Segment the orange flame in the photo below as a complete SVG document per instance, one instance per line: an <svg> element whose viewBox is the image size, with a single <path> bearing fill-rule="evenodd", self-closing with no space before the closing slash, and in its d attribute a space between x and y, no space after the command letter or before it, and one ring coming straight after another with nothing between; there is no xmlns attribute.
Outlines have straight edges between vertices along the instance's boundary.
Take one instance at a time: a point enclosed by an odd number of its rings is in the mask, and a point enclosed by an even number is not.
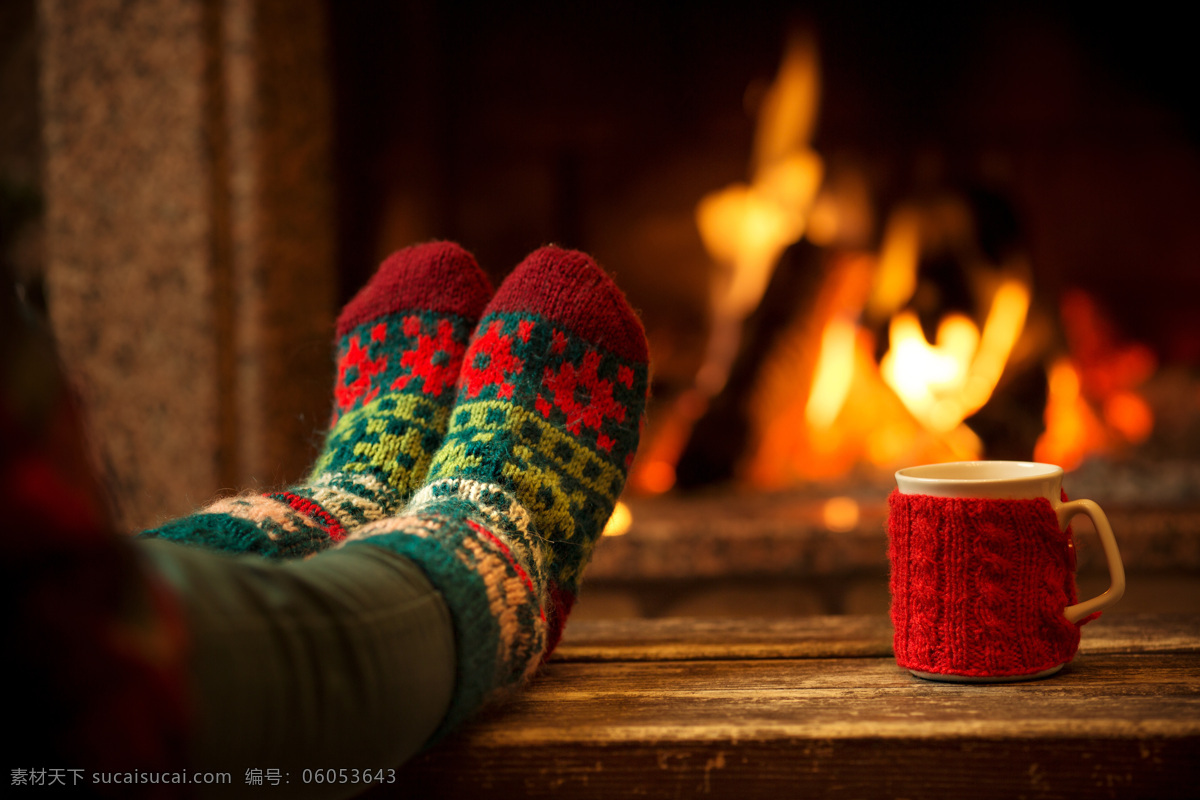
<svg viewBox="0 0 1200 800"><path fill-rule="evenodd" d="M839 478L865 464L889 469L906 463L980 458L983 444L963 421L986 404L999 382L1024 327L1031 299L1028 283L1017 275L1028 270L1023 264L1011 264L990 294L982 328L964 314L952 313L941 320L934 343L927 342L914 312L900 310L916 291L922 217L916 207L902 207L891 215L879 254L835 257L806 325L786 335L761 379L755 411L762 423L747 475L758 486L780 486L796 480ZM877 365L874 358L874 339L859 318L889 318L889 350Z"/></svg>
<svg viewBox="0 0 1200 800"><path fill-rule="evenodd" d="M815 121L819 92L819 73L816 47L811 35L796 35L790 39L780 69L760 108L752 164L752 182L734 184L705 196L696 207L696 221L704 246L719 267L712 293L713 322L705 360L699 371L697 386L710 397L722 389L737 349L742 322L759 303L776 264L786 248L799 240L805 230L808 214L822 182L824 170L822 158L808 147Z"/></svg>
<svg viewBox="0 0 1200 800"><path fill-rule="evenodd" d="M976 313L950 313L939 320L933 342L928 341L914 311L905 310L918 296L918 267L922 247L955 242L975 250L969 209L956 198L942 198L928 205L903 204L891 211L877 253L834 251L863 242L874 225L865 182L849 170L826 184L823 159L809 147L820 90L816 48L810 37L792 38L778 74L760 109L749 182L733 184L701 198L695 218L704 245L718 267L712 287L712 320L707 350L692 389L683 394L634 469L630 484L643 491L666 492L674 483L674 467L708 401L724 387L738 349L743 322L761 300L780 255L803 236L828 249L827 275L810 312L783 332L759 377L752 400L755 441L742 473L757 486L781 487L797 481L840 479L860 467L890 469L907 464L983 457L983 444L966 422L992 398L1023 338L1031 302L1030 266L1020 261L970 271ZM1071 293L1061 309L1072 355L1051 365L1044 431L1033 457L1074 469L1087 454L1145 440L1154 426L1153 413L1136 389L1155 369L1153 356L1144 347L1119 345L1087 296ZM848 503L829 508L831 529L852 524ZM875 333L886 325L889 349L877 363ZM1026 354L1036 334L1024 338Z"/></svg>
<svg viewBox="0 0 1200 800"><path fill-rule="evenodd" d="M815 376L805 410L805 419L811 428L828 428L834 423L844 404L852 383L858 327L854 320L845 316L838 316L827 324L822 334Z"/></svg>
<svg viewBox="0 0 1200 800"><path fill-rule="evenodd" d="M872 319L883 320L901 309L914 293L917 282L917 269L920 247L920 221L915 209L902 206L891 214L886 225L880 252L876 277L866 309Z"/></svg>
<svg viewBox="0 0 1200 800"><path fill-rule="evenodd" d="M939 325L936 345L927 343L914 313L906 312L892 318L890 330L891 348L881 363L881 373L915 417L932 430L945 433L959 426L963 420L986 404L999 381L1014 345L1023 329L1030 298L1028 286L1018 278L1009 278L996 290L982 333L970 319L960 314L947 315Z"/></svg>
<svg viewBox="0 0 1200 800"><path fill-rule="evenodd" d="M1046 428L1035 447L1034 458L1039 461L1056 464L1069 471L1078 467L1086 456L1103 446L1105 438L1102 425L1082 395L1080 378L1077 370L1066 357L1056 361L1048 371L1048 398L1044 416Z"/></svg>
<svg viewBox="0 0 1200 800"><path fill-rule="evenodd" d="M1154 416L1150 406L1137 390L1154 372L1157 366L1154 354L1143 345L1121 343L1095 301L1083 291L1075 290L1064 295L1060 313L1071 355L1056 360L1049 369L1049 394L1045 415L1045 430L1035 446L1035 458L1059 464L1068 470L1078 467L1087 456L1114 453L1127 446L1144 442L1153 430Z"/></svg>

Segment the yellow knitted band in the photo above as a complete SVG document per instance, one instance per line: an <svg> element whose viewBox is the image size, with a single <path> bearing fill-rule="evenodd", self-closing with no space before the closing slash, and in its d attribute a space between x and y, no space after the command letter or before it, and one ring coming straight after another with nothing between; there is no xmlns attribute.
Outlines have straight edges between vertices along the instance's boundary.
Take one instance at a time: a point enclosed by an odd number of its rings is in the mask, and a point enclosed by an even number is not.
<svg viewBox="0 0 1200 800"><path fill-rule="evenodd" d="M454 433L465 428L476 429L471 441L489 441L496 432L515 432L519 444L515 452L525 461L535 460L534 455L553 463L556 470L570 476L589 490L605 498L616 499L611 487L624 483L624 470L601 458L590 448L579 443L576 438L550 424L537 412L502 401L482 401L473 403L462 403L454 408L454 420L446 440L452 440ZM460 467L480 467L479 458L472 459L466 455L464 446L443 448L430 474L430 479L453 476ZM470 414L466 421L460 424L464 413ZM537 429L538 435L530 435L532 429Z"/></svg>
<svg viewBox="0 0 1200 800"><path fill-rule="evenodd" d="M345 414L332 431L324 454L317 462L312 473L315 478L332 467L335 458L344 457L348 449L351 455L338 467L341 472L362 472L376 470L386 475L388 484L402 491L404 481L414 475L423 474L431 459L449 414L449 409L422 396L414 394L389 394Z"/></svg>

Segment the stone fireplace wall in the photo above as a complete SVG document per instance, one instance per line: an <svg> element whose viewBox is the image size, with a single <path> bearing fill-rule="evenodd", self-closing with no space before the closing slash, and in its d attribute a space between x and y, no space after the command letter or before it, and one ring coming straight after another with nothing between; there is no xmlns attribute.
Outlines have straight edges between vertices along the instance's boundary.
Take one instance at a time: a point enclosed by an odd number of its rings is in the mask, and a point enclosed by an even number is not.
<svg viewBox="0 0 1200 800"><path fill-rule="evenodd" d="M43 159L44 273L46 304L64 362L77 381L89 412L96 453L121 525L131 531L184 512L222 491L295 479L311 459L328 414L329 351L335 290L330 161L331 96L326 65L324 3L281 0L43 0L37 4Z"/></svg>

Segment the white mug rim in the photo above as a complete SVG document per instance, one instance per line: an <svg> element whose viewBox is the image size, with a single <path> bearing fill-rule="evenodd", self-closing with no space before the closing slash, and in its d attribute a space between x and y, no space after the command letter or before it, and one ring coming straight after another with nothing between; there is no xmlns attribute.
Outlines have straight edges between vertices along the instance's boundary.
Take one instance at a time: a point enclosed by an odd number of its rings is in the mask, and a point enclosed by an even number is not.
<svg viewBox="0 0 1200 800"><path fill-rule="evenodd" d="M1058 465L1026 461L983 460L935 463L909 467L895 471L895 478L901 494L920 494L955 497L1034 497L1043 496L1053 498L1054 490L1061 482L1064 472Z"/></svg>

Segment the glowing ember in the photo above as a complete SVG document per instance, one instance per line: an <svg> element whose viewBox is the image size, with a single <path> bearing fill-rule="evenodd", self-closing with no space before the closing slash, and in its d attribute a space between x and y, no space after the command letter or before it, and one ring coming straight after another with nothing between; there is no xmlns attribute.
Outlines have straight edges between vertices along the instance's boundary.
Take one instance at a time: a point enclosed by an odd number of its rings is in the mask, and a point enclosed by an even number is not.
<svg viewBox="0 0 1200 800"><path fill-rule="evenodd" d="M1107 424L1133 445L1145 441L1153 430L1154 416L1147 402L1139 395L1132 391L1121 391L1104 400L1103 416Z"/></svg>
<svg viewBox="0 0 1200 800"><path fill-rule="evenodd" d="M613 511L602 532L602 536L620 536L627 533L632 523L632 514L628 506L622 501L618 501Z"/></svg>
<svg viewBox="0 0 1200 800"><path fill-rule="evenodd" d="M853 498L840 496L831 498L825 502L822 513L823 521L826 527L832 531L841 532L854 530L859 522L860 512L858 503Z"/></svg>

